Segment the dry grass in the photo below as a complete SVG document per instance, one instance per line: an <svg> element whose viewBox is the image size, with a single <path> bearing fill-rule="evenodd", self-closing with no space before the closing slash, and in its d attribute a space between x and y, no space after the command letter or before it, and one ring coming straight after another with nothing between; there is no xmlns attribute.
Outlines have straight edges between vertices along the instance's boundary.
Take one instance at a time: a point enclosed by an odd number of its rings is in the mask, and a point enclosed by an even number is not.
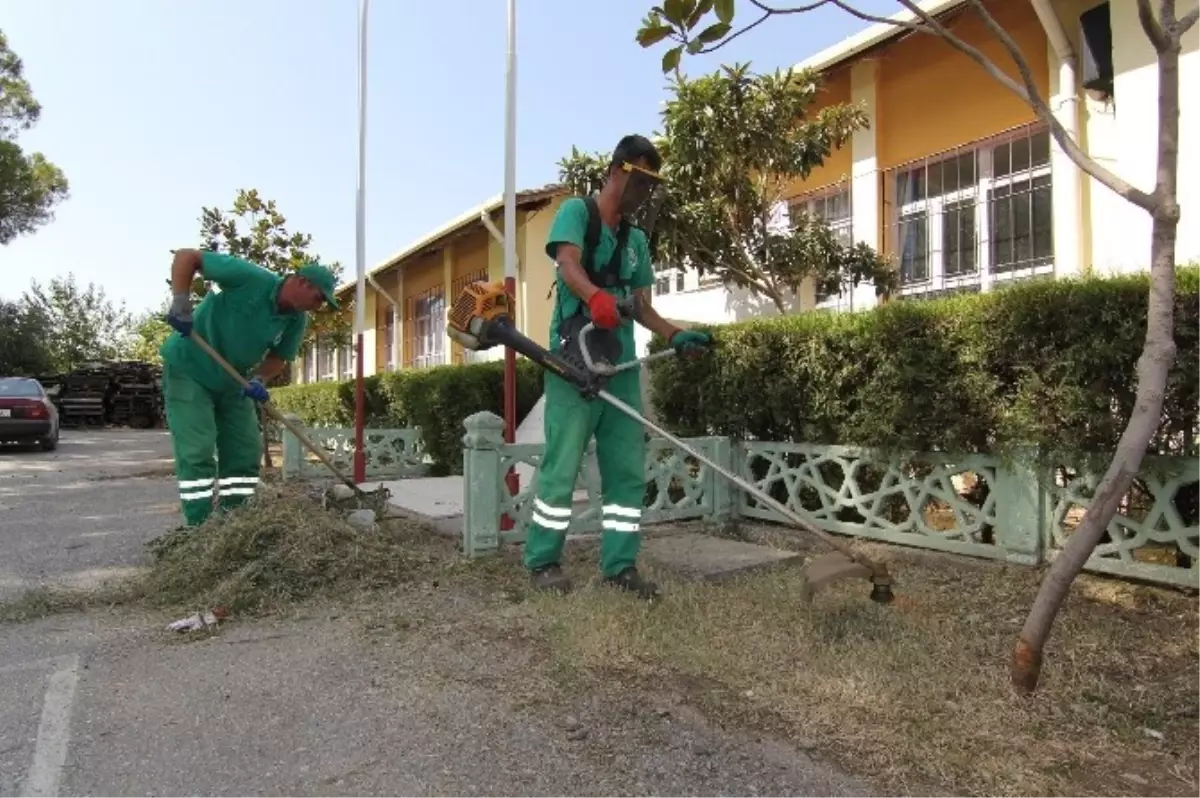
<svg viewBox="0 0 1200 798"><path fill-rule="evenodd" d="M786 569L721 584L673 583L664 602L647 608L592 584L565 600L537 598L535 620L548 636L562 672L584 679L619 679L684 690L716 716L805 741L887 790L910 794L1111 794L1196 795L1197 770L1197 601L1175 593L1083 577L1059 620L1047 656L1042 689L1032 700L1016 696L1007 685L1007 660L1038 581L1037 571L875 549L893 564L898 600L885 608L868 601L866 583L842 583L820 594L810 607L798 602L798 569ZM585 553L574 570L594 569L594 553Z"/></svg>

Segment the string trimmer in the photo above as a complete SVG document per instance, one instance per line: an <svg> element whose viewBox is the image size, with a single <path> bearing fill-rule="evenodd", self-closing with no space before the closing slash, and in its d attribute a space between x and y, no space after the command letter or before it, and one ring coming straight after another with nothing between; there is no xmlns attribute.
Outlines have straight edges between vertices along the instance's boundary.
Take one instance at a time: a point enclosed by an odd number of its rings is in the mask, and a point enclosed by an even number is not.
<svg viewBox="0 0 1200 798"><path fill-rule="evenodd" d="M801 530L816 537L835 551L813 558L803 569L804 598L808 599L817 588L840 579L863 578L872 582L871 600L885 604L892 600L891 580L886 566L853 551L844 543L816 527L759 488L723 467L645 417L634 408L605 390L606 380L614 374L675 353L669 349L626 364L614 365L603 356L595 356L588 346L588 336L595 329L591 322L584 326L578 336L582 363L565 352L550 352L518 331L513 324L509 299L502 283L477 282L464 287L448 314L448 332L462 347L475 351L506 346L567 381L586 398L599 398L673 444L778 513ZM618 305L625 318L637 319L639 307L635 297Z"/></svg>

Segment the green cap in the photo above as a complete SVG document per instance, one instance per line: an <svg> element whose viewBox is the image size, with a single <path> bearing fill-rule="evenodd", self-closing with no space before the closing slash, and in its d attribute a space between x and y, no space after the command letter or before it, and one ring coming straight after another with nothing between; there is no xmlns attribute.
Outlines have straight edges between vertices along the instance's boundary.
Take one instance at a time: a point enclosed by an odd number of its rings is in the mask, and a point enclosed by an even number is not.
<svg viewBox="0 0 1200 798"><path fill-rule="evenodd" d="M332 272L326 267L316 263L308 263L296 270L296 274L305 279L320 289L326 300L332 309L337 310L338 306L335 294L336 283Z"/></svg>

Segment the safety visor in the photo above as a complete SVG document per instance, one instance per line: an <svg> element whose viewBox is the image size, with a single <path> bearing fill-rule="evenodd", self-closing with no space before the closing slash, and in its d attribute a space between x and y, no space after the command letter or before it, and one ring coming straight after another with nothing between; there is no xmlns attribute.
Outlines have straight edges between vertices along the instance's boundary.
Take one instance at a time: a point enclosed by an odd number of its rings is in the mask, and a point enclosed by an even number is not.
<svg viewBox="0 0 1200 798"><path fill-rule="evenodd" d="M665 196L664 178L661 174L628 162L622 162L621 169L629 175L623 191L621 206L626 210L626 215L630 222L641 229L649 236L652 232L659 209Z"/></svg>

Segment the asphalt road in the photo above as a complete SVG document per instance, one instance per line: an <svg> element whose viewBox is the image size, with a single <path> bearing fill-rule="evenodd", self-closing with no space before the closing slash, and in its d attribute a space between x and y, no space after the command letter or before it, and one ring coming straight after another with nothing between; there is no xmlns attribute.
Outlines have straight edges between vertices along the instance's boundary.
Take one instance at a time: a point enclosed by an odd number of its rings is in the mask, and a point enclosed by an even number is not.
<svg viewBox="0 0 1200 798"><path fill-rule="evenodd" d="M143 543L179 523L178 492L168 476L172 464L169 434L164 431L103 430L91 432L63 430L58 450L46 453L34 448L0 446L0 601L34 586L55 583L84 586L121 574L139 561Z"/></svg>
<svg viewBox="0 0 1200 798"><path fill-rule="evenodd" d="M197 639L164 630L169 619L116 609L53 616L23 624L0 624L0 795L72 795L823 795L870 794L870 789L800 751L769 739L711 725L700 713L668 694L625 693L614 687L567 696L552 690L544 657L518 640L467 632L463 620L485 611L451 590L430 585L398 598L395 610L416 623L402 627L365 623L363 616L312 610L308 616L230 623L216 637ZM158 432L65 433L59 453L0 452L0 574L10 592L39 582L87 582L138 564L142 542L177 523L172 477L145 475L168 466L169 440Z"/></svg>

